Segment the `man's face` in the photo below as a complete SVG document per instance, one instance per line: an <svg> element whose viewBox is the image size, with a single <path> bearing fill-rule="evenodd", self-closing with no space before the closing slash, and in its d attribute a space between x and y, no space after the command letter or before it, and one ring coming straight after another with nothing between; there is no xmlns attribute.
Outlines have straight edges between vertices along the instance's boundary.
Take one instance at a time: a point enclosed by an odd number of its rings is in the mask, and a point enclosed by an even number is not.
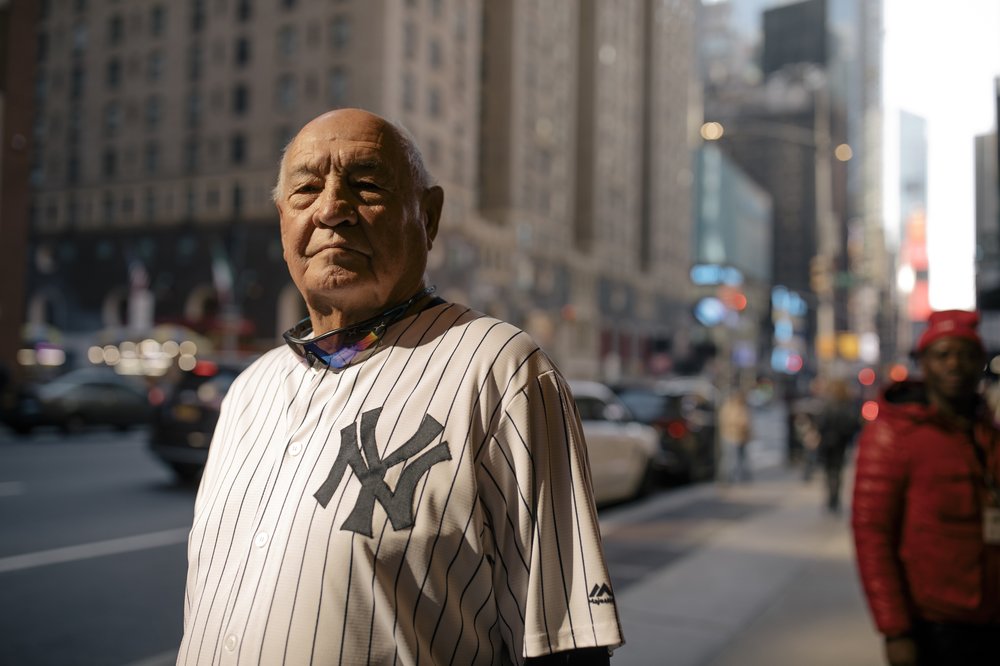
<svg viewBox="0 0 1000 666"><path fill-rule="evenodd" d="M976 344L963 338L953 337L943 337L930 344L920 356L920 364L929 394L953 403L972 397L977 391L985 359L983 352Z"/></svg>
<svg viewBox="0 0 1000 666"><path fill-rule="evenodd" d="M277 199L284 256L293 280L304 297L315 324L332 313L341 313L341 325L358 322L412 296L420 288L429 250L436 233L442 198L440 187L418 190L396 130L377 116L359 110L347 109L325 114L306 125L291 144L285 156Z"/></svg>

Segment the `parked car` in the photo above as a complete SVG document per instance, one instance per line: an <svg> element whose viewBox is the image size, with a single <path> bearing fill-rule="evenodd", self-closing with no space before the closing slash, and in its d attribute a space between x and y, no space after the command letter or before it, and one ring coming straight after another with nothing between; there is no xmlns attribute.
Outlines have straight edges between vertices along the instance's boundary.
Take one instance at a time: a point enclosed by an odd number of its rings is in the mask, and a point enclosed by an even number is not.
<svg viewBox="0 0 1000 666"><path fill-rule="evenodd" d="M149 423L152 411L147 388L141 378L119 375L109 367L92 367L73 370L43 383L27 384L7 396L0 410L0 419L18 434L27 434L37 427L56 426L69 433L76 433L89 426L110 426L122 429Z"/></svg>
<svg viewBox="0 0 1000 666"><path fill-rule="evenodd" d="M660 380L619 384L614 386L615 392L638 420L655 428L659 436L661 470L664 480L671 482L687 482L713 479L716 472L716 412L717 390L708 380L700 377L676 377Z"/></svg>
<svg viewBox="0 0 1000 666"><path fill-rule="evenodd" d="M193 369L183 372L154 413L150 433L150 447L153 453L169 466L183 483L193 483L199 480L206 462L210 443L218 420L223 398L238 374L249 365L249 361L223 361L199 360Z"/></svg>
<svg viewBox="0 0 1000 666"><path fill-rule="evenodd" d="M587 445L596 503L602 505L638 497L652 489L655 484L655 473L659 448L659 437L653 428L637 421L628 409L609 387L599 382L585 381L571 381L570 385L581 420Z"/></svg>

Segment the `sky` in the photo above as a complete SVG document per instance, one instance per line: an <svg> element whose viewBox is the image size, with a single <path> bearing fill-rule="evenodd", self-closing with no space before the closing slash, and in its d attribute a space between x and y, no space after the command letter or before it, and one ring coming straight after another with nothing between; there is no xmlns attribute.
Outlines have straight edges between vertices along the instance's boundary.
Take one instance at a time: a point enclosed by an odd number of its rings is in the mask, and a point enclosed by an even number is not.
<svg viewBox="0 0 1000 666"><path fill-rule="evenodd" d="M933 309L959 308L970 309L975 305L973 260L975 253L974 136L996 131L993 79L1000 74L1000 0L885 0L884 103L887 116L903 109L927 119L928 157L928 247L930 266L930 302ZM887 196L886 221L898 220L898 203L894 209L891 198L894 150L891 138L887 137L885 192ZM887 135L895 125L887 120Z"/></svg>

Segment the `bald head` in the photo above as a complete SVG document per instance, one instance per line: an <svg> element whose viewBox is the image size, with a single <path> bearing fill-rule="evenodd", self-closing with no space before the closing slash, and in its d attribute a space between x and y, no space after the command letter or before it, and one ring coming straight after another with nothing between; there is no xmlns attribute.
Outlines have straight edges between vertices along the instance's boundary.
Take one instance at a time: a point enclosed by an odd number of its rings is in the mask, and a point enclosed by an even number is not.
<svg viewBox="0 0 1000 666"><path fill-rule="evenodd" d="M382 145L394 145L398 147L414 186L419 191L424 190L434 185L434 180L427 169L421 153L411 133L401 125L365 110L356 108L344 108L331 110L309 121L283 149L276 184L272 191L272 200L277 202L282 192L287 167L286 158L298 139L316 126L331 123L352 127L360 123L378 127L388 141Z"/></svg>

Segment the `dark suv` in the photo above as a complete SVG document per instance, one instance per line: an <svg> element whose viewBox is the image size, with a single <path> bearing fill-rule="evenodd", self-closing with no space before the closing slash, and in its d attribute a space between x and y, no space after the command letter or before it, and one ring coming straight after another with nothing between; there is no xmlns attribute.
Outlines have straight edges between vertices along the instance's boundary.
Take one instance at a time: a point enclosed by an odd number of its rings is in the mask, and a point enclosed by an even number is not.
<svg viewBox="0 0 1000 666"><path fill-rule="evenodd" d="M209 447L219 416L222 401L230 386L239 373L249 365L249 361L219 361L199 360L193 369L183 372L153 416L150 440L150 446L153 453L170 466L182 482L193 484L199 480L207 458Z"/></svg>
<svg viewBox="0 0 1000 666"><path fill-rule="evenodd" d="M655 381L639 381L612 386L614 390L639 421L652 425L660 434L662 467L667 481L678 482L702 481L714 478L717 464L715 446L716 431L715 390L711 384L699 377L677 377Z"/></svg>

